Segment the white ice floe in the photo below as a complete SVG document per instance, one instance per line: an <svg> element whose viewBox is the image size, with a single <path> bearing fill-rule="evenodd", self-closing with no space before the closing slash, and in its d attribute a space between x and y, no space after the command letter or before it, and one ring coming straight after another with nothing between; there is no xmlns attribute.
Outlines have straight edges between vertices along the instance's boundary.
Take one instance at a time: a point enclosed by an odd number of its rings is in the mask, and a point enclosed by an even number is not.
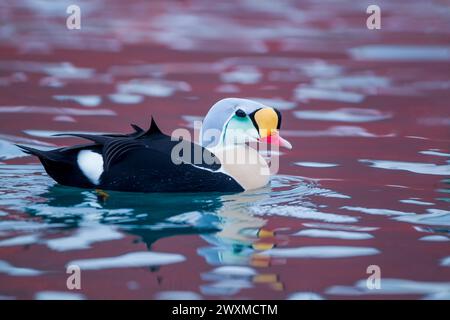
<svg viewBox="0 0 450 320"><path fill-rule="evenodd" d="M37 300L85 300L86 298L83 294L71 292L57 291L40 291L35 294L34 299Z"/></svg>
<svg viewBox="0 0 450 320"><path fill-rule="evenodd" d="M375 75L363 74L365 75L356 75L342 76L322 78L317 78L313 80L313 85L317 87L323 88L346 89L356 89L363 90L371 93L374 89L387 87L390 83L390 80L388 78Z"/></svg>
<svg viewBox="0 0 450 320"><path fill-rule="evenodd" d="M0 69L5 70L33 73L44 73L48 75L56 78L65 79L87 79L92 77L95 73L94 69L77 67L69 62L47 63L37 61L5 60L0 60Z"/></svg>
<svg viewBox="0 0 450 320"><path fill-rule="evenodd" d="M296 293L292 293L286 298L289 300L323 300L323 297L316 293L310 292L294 292Z"/></svg>
<svg viewBox="0 0 450 320"><path fill-rule="evenodd" d="M83 106L88 107L95 107L101 104L102 99L100 96L96 95L54 95L53 98L59 101L74 101Z"/></svg>
<svg viewBox="0 0 450 320"><path fill-rule="evenodd" d="M447 257L443 259L442 258L441 265L444 266L450 266L450 256Z"/></svg>
<svg viewBox="0 0 450 320"><path fill-rule="evenodd" d="M326 222L333 222L340 223L355 222L359 220L356 217L327 213L320 212L313 208L298 206L286 206L280 205L275 207L271 206L259 206L250 208L254 214L261 215L275 215L293 217L302 219L313 220L318 220Z"/></svg>
<svg viewBox="0 0 450 320"><path fill-rule="evenodd" d="M0 221L0 231L36 231L40 230L51 229L52 227L56 228L65 226L62 224L51 224L41 223L29 221L23 221L10 220L6 221Z"/></svg>
<svg viewBox="0 0 450 320"><path fill-rule="evenodd" d="M296 104L298 103L289 101L279 98L268 98L250 97L246 98L248 99L256 101L257 101L267 106L277 108L275 109L282 110L289 110L293 109L298 105Z"/></svg>
<svg viewBox="0 0 450 320"><path fill-rule="evenodd" d="M395 216L410 215L415 215L415 213L413 212L406 212L395 210L386 209L378 208L370 208L358 207L348 206L344 206L340 208L343 209L352 211L356 211L368 214L377 215Z"/></svg>
<svg viewBox="0 0 450 320"><path fill-rule="evenodd" d="M296 118L310 120L330 121L347 122L369 122L383 120L391 117L391 113L383 113L378 110L374 109L352 108L340 108L342 109L330 110L308 110L294 111L294 115Z"/></svg>
<svg viewBox="0 0 450 320"><path fill-rule="evenodd" d="M218 274L218 275L235 276L247 277L256 275L257 273L253 268L242 266L221 266L211 271L211 273Z"/></svg>
<svg viewBox="0 0 450 320"><path fill-rule="evenodd" d="M38 106L0 106L0 113L15 113L38 114L50 114L61 115L84 116L113 116L117 114L113 111L108 109L80 109L64 107Z"/></svg>
<svg viewBox="0 0 450 320"><path fill-rule="evenodd" d="M141 267L165 265L181 262L187 259L182 255L178 254L154 252L134 252L119 256L111 257L89 259L75 260L66 264L69 265L75 265L79 266L81 270L96 270L116 268L122 268Z"/></svg>
<svg viewBox="0 0 450 320"><path fill-rule="evenodd" d="M369 132L365 129L361 127L355 126L334 126L324 130L283 130L283 136L300 137L356 137L375 138L392 137L396 135L392 133L381 135L374 134Z"/></svg>
<svg viewBox="0 0 450 320"><path fill-rule="evenodd" d="M347 225L331 223L303 223L304 226L310 228L319 228L332 229L339 230L360 231L366 231L366 232L370 231L374 231L380 229L377 227L369 227L363 226Z"/></svg>
<svg viewBox="0 0 450 320"><path fill-rule="evenodd" d="M24 235L22 236L18 236L13 238L5 239L0 241L0 247L7 247L14 246L27 245L37 243L37 242L39 238L37 235Z"/></svg>
<svg viewBox="0 0 450 320"><path fill-rule="evenodd" d="M405 199L403 200L399 200L399 202L403 203L419 205L424 206L429 206L434 205L434 203L421 201L413 199Z"/></svg>
<svg viewBox="0 0 450 320"><path fill-rule="evenodd" d="M307 247L283 248L276 248L268 250L261 252L261 254L275 257L290 258L340 258L353 257L375 255L380 253L379 249L368 247L337 246L309 246Z"/></svg>
<svg viewBox="0 0 450 320"><path fill-rule="evenodd" d="M360 162L365 163L369 163L371 167L392 170L402 170L420 174L439 175L450 175L450 164L446 164L440 165L432 163L407 162L403 161L376 160L375 160L361 159Z"/></svg>
<svg viewBox="0 0 450 320"><path fill-rule="evenodd" d="M311 100L321 100L342 102L351 103L359 103L363 101L365 97L364 95L360 93L337 90L323 89L325 88L309 87L304 85L300 85L295 89L294 94L297 100L303 102L307 102Z"/></svg>
<svg viewBox="0 0 450 320"><path fill-rule="evenodd" d="M361 240L374 238L371 234L363 232L345 231L334 230L312 229L304 229L292 235L297 236L317 238L332 238L336 239L355 240Z"/></svg>
<svg viewBox="0 0 450 320"><path fill-rule="evenodd" d="M250 66L243 66L234 69L234 70L222 73L220 77L222 81L228 83L251 84L255 84L259 82L262 78L262 73L256 67Z"/></svg>
<svg viewBox="0 0 450 320"><path fill-rule="evenodd" d="M307 167L324 168L334 167L338 166L338 164L330 163L309 162L296 162L293 164L300 166Z"/></svg>
<svg viewBox="0 0 450 320"><path fill-rule="evenodd" d="M443 242L450 241L450 238L445 236L439 235L430 235L428 236L424 236L419 239L419 240L424 241L439 242Z"/></svg>
<svg viewBox="0 0 450 320"><path fill-rule="evenodd" d="M226 278L228 279L218 281L211 284L201 286L200 289L203 295L211 295L218 296L216 295L227 296L231 296L237 294L240 290L252 288L254 286L251 280L239 278Z"/></svg>
<svg viewBox="0 0 450 320"><path fill-rule="evenodd" d="M202 296L197 293L190 291L161 291L163 292L158 292L155 297L155 299L160 300L201 300Z"/></svg>
<svg viewBox="0 0 450 320"><path fill-rule="evenodd" d="M325 292L330 295L342 295L346 296L359 295L403 295L407 294L416 295L425 295L424 298L432 299L442 295L450 296L450 282L431 282L400 279L382 278L380 283L382 288L378 289L369 289L367 282L369 280L360 280L353 286L333 286L327 289Z"/></svg>
<svg viewBox="0 0 450 320"><path fill-rule="evenodd" d="M409 215L396 217L395 220L401 221L418 224L433 225L450 226L450 211L443 210L439 209L433 209L429 208L431 209L427 209L427 213L418 214L414 215Z"/></svg>
<svg viewBox="0 0 450 320"><path fill-rule="evenodd" d="M215 90L216 92L225 93L238 93L240 90L238 86L231 84L221 84L223 85L219 85Z"/></svg>
<svg viewBox="0 0 450 320"><path fill-rule="evenodd" d="M142 95L133 94L121 93L114 93L116 94L111 94L108 96L111 101L118 104L136 104L142 102L144 98L143 97Z"/></svg>
<svg viewBox="0 0 450 320"><path fill-rule="evenodd" d="M63 251L76 250L87 249L91 247L91 245L97 242L116 240L123 238L123 235L114 228L110 226L106 225L95 225L93 226L87 226L78 229L75 233L70 236L61 238L54 238L46 241L47 246L51 249L57 251Z"/></svg>
<svg viewBox="0 0 450 320"><path fill-rule="evenodd" d="M65 131L44 130L38 130L30 129L28 130L24 130L23 132L30 136L46 138L67 138L67 136L63 136L61 135L65 134L70 133ZM70 131L70 132L71 133L80 134L96 134L94 135L106 134L106 132L102 132L84 131Z"/></svg>
<svg viewBox="0 0 450 320"><path fill-rule="evenodd" d="M65 115L61 115L59 116L54 116L53 119L54 121L63 122L76 122L76 119L70 116Z"/></svg>
<svg viewBox="0 0 450 320"><path fill-rule="evenodd" d="M426 150L424 151L420 151L419 153L427 155L439 156L446 157L450 157L450 154L448 153L440 152L433 150Z"/></svg>
<svg viewBox="0 0 450 320"><path fill-rule="evenodd" d="M349 50L352 57L357 60L388 61L450 61L450 46L432 46L392 45L368 45L366 46L356 47Z"/></svg>
<svg viewBox="0 0 450 320"><path fill-rule="evenodd" d="M12 276L38 276L44 273L44 272L35 269L18 267L14 266L7 262L3 260L0 260L0 273L3 273Z"/></svg>
<svg viewBox="0 0 450 320"><path fill-rule="evenodd" d="M182 91L186 92L191 91L191 87L188 83L181 81L174 81L155 79L133 79L126 82L121 82L117 85L117 89L118 93L123 94L128 94L141 95L155 97L168 97L172 95L178 91Z"/></svg>

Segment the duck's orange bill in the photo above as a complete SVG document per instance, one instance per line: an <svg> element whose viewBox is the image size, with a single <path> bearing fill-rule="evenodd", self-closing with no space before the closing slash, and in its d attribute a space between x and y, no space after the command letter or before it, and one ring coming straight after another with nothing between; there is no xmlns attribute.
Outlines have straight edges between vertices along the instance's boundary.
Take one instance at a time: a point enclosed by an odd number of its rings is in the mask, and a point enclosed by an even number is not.
<svg viewBox="0 0 450 320"><path fill-rule="evenodd" d="M271 133L273 134L260 139L260 141L264 143L271 144L287 148L288 149L292 149L292 146L290 142L283 138L277 133Z"/></svg>

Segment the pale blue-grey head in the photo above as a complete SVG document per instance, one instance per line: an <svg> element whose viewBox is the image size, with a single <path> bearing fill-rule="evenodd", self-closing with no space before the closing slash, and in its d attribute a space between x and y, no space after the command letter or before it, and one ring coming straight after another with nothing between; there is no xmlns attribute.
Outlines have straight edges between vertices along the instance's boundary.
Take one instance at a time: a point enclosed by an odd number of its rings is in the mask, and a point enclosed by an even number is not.
<svg viewBox="0 0 450 320"><path fill-rule="evenodd" d="M281 114L277 109L265 105L259 102L247 99L237 98L225 98L214 104L209 111L203 121L202 128L200 135L200 144L205 147L212 148L224 142L228 132L234 131L230 129L240 129L246 132L245 139L236 139L242 142L246 139L263 141L267 143L272 143L291 148L290 143L280 137L278 133L281 125Z"/></svg>

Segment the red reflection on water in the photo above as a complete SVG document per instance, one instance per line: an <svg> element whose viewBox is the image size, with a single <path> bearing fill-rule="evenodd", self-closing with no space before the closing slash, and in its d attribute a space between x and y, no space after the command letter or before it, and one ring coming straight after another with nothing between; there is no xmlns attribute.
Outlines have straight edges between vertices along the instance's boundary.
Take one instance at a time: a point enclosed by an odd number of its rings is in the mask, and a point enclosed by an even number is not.
<svg viewBox="0 0 450 320"><path fill-rule="evenodd" d="M417 241L425 235L448 236L448 222L430 226L440 230L430 233L419 232L413 227L421 224L397 221L391 216L366 214L341 207L377 208L424 214L427 208L448 210L442 174L435 175L372 167L362 159L425 163L448 166L448 157L419 153L428 150L449 154L450 90L448 45L450 37L447 18L434 13L445 4L420 2L380 3L383 16L382 29L376 32L365 28L365 7L352 2L336 3L309 1L262 5L260 1L229 2L213 5L206 1L153 2L92 1L81 4L82 30L65 30L65 5L42 4L38 1L14 1L1 6L1 15L6 29L0 35L0 134L31 138L60 145L78 143L73 139L54 139L27 135L23 130L121 132L129 130L129 122L146 126L152 114L166 133L187 124L181 116L203 116L214 102L228 96L265 98L293 102L295 107L283 110L283 128L294 147L281 157L280 173L317 179L320 186L351 198L310 198L324 207L319 211L359 218L353 225L376 227L373 239L359 240L297 237L283 234L244 242L244 246L288 248L308 246L356 246L376 248L381 254L348 258L267 258L256 249L245 261L245 265L254 267L258 274L245 280L254 286L238 290L231 298L284 299L294 292L314 292L326 298L420 298L424 293L350 296L328 294L327 289L336 285L353 286L356 281L367 278L366 267L373 264L382 267L382 277L431 282L449 282L450 267L441 265L441 259L450 256L448 242ZM186 261L151 269L142 267L83 272L81 293L88 298L115 298L150 299L165 291L190 291L207 298L229 297L205 293L204 287L215 283L201 277L216 267L208 263L198 250L211 245L198 235L175 235L157 240L152 247L152 251L178 253L186 257ZM40 244L0 247L0 259L18 267L49 271L43 275L31 277L13 276L0 272L0 296L30 299L39 291L66 291L65 264L72 260L117 256L131 252L148 250L138 236L124 232L123 239L94 243L90 249L58 252ZM371 108L391 116L377 121L365 122L295 118L294 110L336 110L342 108ZM303 223L320 221L275 215L261 217L264 231L287 227L293 233L306 228ZM350 49L369 45L396 46L389 59L376 59L377 50L371 49L372 58L351 53ZM76 101L54 99L58 96L98 96L102 99L98 106L84 106ZM7 213L1 220L41 220L5 206L0 208ZM296 162L336 163L337 167L323 168L296 166ZM36 164L36 159L25 157L3 160L7 164ZM428 207L398 201L412 198L434 204ZM408 57L416 47L424 49L412 60L397 57ZM17 106L34 107L21 113ZM136 78L144 82L144 87L136 86ZM7 233L2 240L14 237L15 233Z"/></svg>

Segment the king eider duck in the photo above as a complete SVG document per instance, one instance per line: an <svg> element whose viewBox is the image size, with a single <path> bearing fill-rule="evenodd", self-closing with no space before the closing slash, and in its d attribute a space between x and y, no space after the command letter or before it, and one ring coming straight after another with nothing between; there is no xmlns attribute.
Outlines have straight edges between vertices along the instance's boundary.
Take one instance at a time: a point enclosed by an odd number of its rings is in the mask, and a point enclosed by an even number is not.
<svg viewBox="0 0 450 320"><path fill-rule="evenodd" d="M45 151L26 146L18 145L24 152L38 157L48 174L59 184L73 187L134 192L239 192L259 188L268 184L270 174L267 162L248 142L259 142L291 148L291 144L279 135L281 120L281 113L276 109L251 100L235 98L229 98L218 101L210 110L203 121L198 145L185 139L172 137L161 132L153 118L148 131L132 124L134 132L129 134L112 134L100 135L77 133L61 134L86 139L91 143Z"/></svg>

